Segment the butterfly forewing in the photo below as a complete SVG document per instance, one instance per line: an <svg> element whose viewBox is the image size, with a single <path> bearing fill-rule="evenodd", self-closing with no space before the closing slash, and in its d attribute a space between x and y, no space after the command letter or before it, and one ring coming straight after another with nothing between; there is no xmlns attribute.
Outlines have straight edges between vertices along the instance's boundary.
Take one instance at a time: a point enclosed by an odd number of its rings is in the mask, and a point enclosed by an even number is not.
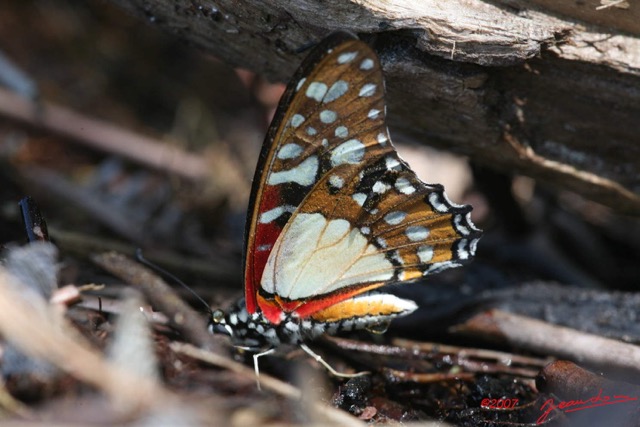
<svg viewBox="0 0 640 427"><path fill-rule="evenodd" d="M295 313L300 317L312 316L317 320L336 317L338 313L354 316L363 309L362 299L358 295L386 284L415 279L435 271L454 266L473 255L479 232L467 217L471 207L453 205L446 197L441 186L423 184L398 156L391 144L385 122L384 88L382 72L377 57L367 45L351 36L340 33L329 38L312 53L291 83L281 103L263 150L252 193L253 209L248 225L245 274L247 307L250 312L261 310L267 319L278 324L282 313ZM394 310L394 303L376 303L377 311Z"/></svg>
<svg viewBox="0 0 640 427"><path fill-rule="evenodd" d="M365 121L367 115L376 105L378 114L382 117L383 101L382 75L377 57L369 47L348 33L336 33L322 42L303 63L297 73L292 79L281 101L263 146L253 185L245 238L245 294L248 310L252 313L257 310L256 297L263 271L274 244L290 217L320 177L333 167L331 154L334 147L357 137L357 133L377 125ZM348 149L358 148L355 143L347 143L340 152L349 157ZM361 92L370 102L365 105L353 101L361 97Z"/></svg>

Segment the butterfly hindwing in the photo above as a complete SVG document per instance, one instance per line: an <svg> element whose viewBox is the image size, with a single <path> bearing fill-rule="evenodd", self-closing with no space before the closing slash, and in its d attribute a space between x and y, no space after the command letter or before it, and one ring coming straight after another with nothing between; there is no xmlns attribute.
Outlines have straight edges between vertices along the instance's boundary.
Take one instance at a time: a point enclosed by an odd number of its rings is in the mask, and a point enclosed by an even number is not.
<svg viewBox="0 0 640 427"><path fill-rule="evenodd" d="M266 266L262 283L264 293L275 297L271 303L266 298L261 305L266 312L268 305L276 304L281 308L302 316L311 315L367 291L389 283L418 279L430 273L458 265L473 254L478 233L468 218L469 206L453 206L445 197L441 185L425 185L397 156L395 151L384 151L381 157L367 157L369 163L365 165L341 165L320 179L285 227ZM345 184L336 190L334 174Z"/></svg>
<svg viewBox="0 0 640 427"><path fill-rule="evenodd" d="M398 156L391 143L385 122L384 85L381 67L375 53L364 43L345 33L338 33L323 42L304 63L284 96L262 152L254 183L247 230L245 281L247 308L250 313L260 310L272 323L279 323L282 313L293 313L302 318L309 316L319 321L339 318L340 314L355 316L370 309L383 316L403 308L389 296L362 298L361 294L389 283L407 281L453 266L472 256L479 233L469 219L470 207L453 205L446 197L441 186L424 184Z"/></svg>

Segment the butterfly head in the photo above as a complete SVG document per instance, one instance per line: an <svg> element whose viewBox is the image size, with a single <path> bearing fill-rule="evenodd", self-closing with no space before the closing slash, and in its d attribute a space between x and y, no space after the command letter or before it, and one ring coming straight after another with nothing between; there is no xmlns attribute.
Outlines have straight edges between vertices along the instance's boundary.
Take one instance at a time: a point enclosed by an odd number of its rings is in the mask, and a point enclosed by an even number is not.
<svg viewBox="0 0 640 427"><path fill-rule="evenodd" d="M209 330L211 333L228 335L229 336L233 336L233 329L227 322L227 316L223 310L218 309L211 311L211 317L209 321Z"/></svg>

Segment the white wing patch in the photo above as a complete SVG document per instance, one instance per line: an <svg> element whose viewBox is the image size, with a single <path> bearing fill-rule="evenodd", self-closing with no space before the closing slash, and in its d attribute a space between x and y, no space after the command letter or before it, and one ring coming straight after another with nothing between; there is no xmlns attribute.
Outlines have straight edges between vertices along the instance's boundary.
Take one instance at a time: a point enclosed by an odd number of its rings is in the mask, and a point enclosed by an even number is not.
<svg viewBox="0 0 640 427"><path fill-rule="evenodd" d="M341 164L357 164L361 162L365 154L365 145L360 141L356 139L351 139L341 144L334 149L331 155L331 163L333 167L335 167Z"/></svg>
<svg viewBox="0 0 640 427"><path fill-rule="evenodd" d="M297 183L303 186L308 186L314 183L316 179L316 175L318 168L318 158L315 156L310 156L297 166L289 170L285 170L277 172L274 172L269 175L267 183L270 185L276 185L284 183L293 182Z"/></svg>
<svg viewBox="0 0 640 427"><path fill-rule="evenodd" d="M321 213L302 213L294 216L278 238L270 255L262 276L261 285L265 291L286 298L296 300L327 293L355 284L386 281L393 277L394 267L376 247L369 242L359 229L351 227L348 221L343 219L327 220Z"/></svg>
<svg viewBox="0 0 640 427"><path fill-rule="evenodd" d="M259 222L265 224L272 222L286 212L291 213L295 211L296 207L291 205L282 205L269 210L264 212L260 215Z"/></svg>

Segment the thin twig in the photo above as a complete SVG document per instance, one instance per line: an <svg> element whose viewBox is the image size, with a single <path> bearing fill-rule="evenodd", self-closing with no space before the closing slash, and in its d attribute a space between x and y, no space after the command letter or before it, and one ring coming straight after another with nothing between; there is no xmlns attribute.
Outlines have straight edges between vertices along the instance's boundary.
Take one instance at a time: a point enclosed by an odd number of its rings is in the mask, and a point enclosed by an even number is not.
<svg viewBox="0 0 640 427"><path fill-rule="evenodd" d="M485 349L464 347L425 342L419 342L405 339L397 338L393 340L393 344L405 347L410 347L414 352L416 348L422 352L427 353L436 352L448 354L453 354L459 357L490 360L511 364L515 363L523 365L528 365L536 367L543 367L547 365L549 361L544 359L519 355L511 353Z"/></svg>
<svg viewBox="0 0 640 427"><path fill-rule="evenodd" d="M384 345L367 343L335 337L325 337L326 340L341 348L369 353L408 359L439 360L448 355L450 363L462 367L466 372L475 373L499 373L530 378L534 378L542 367L549 363L549 360L517 355L511 353L480 349L455 346L424 342L419 342L403 339L393 339L393 345Z"/></svg>
<svg viewBox="0 0 640 427"><path fill-rule="evenodd" d="M101 267L125 282L139 289L151 304L166 315L170 320L171 324L183 333L188 340L201 347L215 350L219 347L211 335L206 329L206 320L185 303L164 280L137 262L121 254L112 252L92 256L92 260Z"/></svg>
<svg viewBox="0 0 640 427"><path fill-rule="evenodd" d="M209 167L202 157L186 152L171 144L167 144L152 138L143 136L101 120L93 119L66 108L42 101L36 102L15 94L0 87L0 115L21 122L30 126L42 129L105 152L116 154L144 165L179 176L198 181L209 176Z"/></svg>
<svg viewBox="0 0 640 427"><path fill-rule="evenodd" d="M183 256L175 252L151 249L145 252L145 257L171 271L186 272L202 278L207 278L218 283L233 283L238 284L238 274L228 267L234 260L223 258L214 258L206 261L192 257ZM135 246L102 236L98 237L78 232L61 229L50 225L49 232L56 243L65 253L71 253L76 256L85 258L92 253L112 251L128 254L133 254L136 248Z"/></svg>
<svg viewBox="0 0 640 427"><path fill-rule="evenodd" d="M395 383L400 382L412 382L424 384L427 383L433 383L445 381L474 381L476 377L476 374L463 372L453 373L440 372L434 373L425 373L411 372L394 369L386 368L383 371L384 375Z"/></svg>
<svg viewBox="0 0 640 427"><path fill-rule="evenodd" d="M539 166L545 170L555 172L587 185L590 185L602 191L608 191L615 195L636 209L640 206L640 196L617 182L611 179L606 178L584 170L580 170L571 165L547 158L536 153L533 148L521 142L516 136L511 133L509 129L505 129L503 133L503 139L515 152L519 156L521 160L526 161L534 165Z"/></svg>
<svg viewBox="0 0 640 427"><path fill-rule="evenodd" d="M548 323L540 320L496 310L493 310L476 315L463 324L455 327L453 331L505 342L511 345L541 354L545 354L589 364L612 368L621 368L636 373L640 373L640 347L611 339Z"/></svg>

